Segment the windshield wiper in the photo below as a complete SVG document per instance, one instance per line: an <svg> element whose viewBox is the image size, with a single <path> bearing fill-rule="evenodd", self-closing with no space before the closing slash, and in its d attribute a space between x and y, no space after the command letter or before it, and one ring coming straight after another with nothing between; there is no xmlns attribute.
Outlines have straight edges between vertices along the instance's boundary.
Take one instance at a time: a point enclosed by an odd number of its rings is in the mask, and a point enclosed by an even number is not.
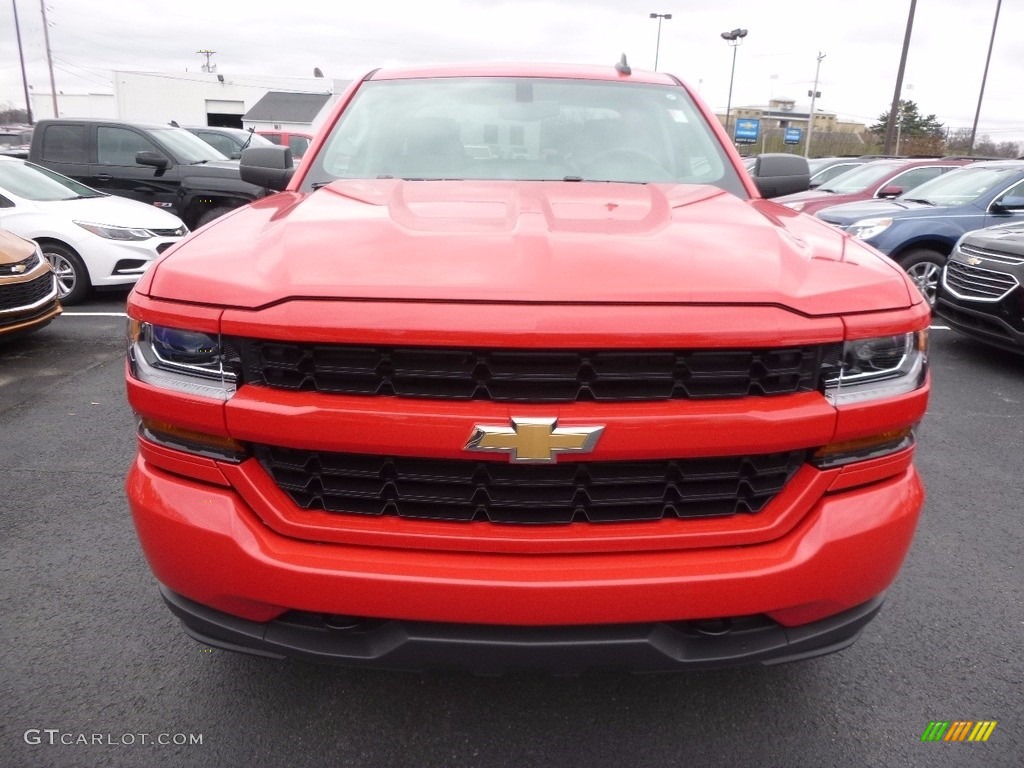
<svg viewBox="0 0 1024 768"><path fill-rule="evenodd" d="M816 191L820 191L828 193L833 194L838 192L838 190L830 188L818 187Z"/></svg>
<svg viewBox="0 0 1024 768"><path fill-rule="evenodd" d="M927 199L919 198L898 198L901 200L908 202L919 203L934 207L936 203Z"/></svg>
<svg viewBox="0 0 1024 768"><path fill-rule="evenodd" d="M312 184L311 187L312 190L315 191L327 186L333 182L325 181L323 182L317 182Z"/></svg>

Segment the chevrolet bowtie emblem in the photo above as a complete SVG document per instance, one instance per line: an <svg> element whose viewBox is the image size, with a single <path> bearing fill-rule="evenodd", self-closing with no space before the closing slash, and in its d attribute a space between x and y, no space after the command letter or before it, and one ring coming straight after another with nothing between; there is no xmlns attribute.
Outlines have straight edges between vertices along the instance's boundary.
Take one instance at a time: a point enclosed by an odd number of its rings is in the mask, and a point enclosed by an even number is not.
<svg viewBox="0 0 1024 768"><path fill-rule="evenodd" d="M976 257L972 256L965 259L969 265L975 266L982 263L983 259Z"/></svg>
<svg viewBox="0 0 1024 768"><path fill-rule="evenodd" d="M604 426L557 427L557 418L540 419L512 417L511 426L475 425L471 436L464 449L470 451L510 453L510 463L555 463L558 453L571 452L584 453L592 451L604 430Z"/></svg>
<svg viewBox="0 0 1024 768"><path fill-rule="evenodd" d="M11 272L14 274L18 274L23 273L27 270L27 266L23 264L16 264L11 267Z"/></svg>

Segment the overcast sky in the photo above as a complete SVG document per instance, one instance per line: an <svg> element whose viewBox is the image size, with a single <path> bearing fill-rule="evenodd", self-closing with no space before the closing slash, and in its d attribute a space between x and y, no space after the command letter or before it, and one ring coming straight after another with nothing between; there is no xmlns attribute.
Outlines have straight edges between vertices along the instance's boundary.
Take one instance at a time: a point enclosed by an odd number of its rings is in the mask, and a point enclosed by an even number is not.
<svg viewBox="0 0 1024 768"><path fill-rule="evenodd" d="M111 92L112 69L171 72L200 71L200 49L216 50L213 60L222 74L309 76L317 66L330 78L349 79L375 67L469 60L505 61L518 60L611 64L625 51L633 68L653 69L658 24L650 12L673 14L662 24L659 67L691 83L714 109L726 107L732 53L719 33L741 26L750 32L737 52L732 106L766 103L771 96L786 96L806 105L819 51L826 55L821 65L817 108L871 124L891 103L911 0L613 0L546 0L539 2L436 0L357 2L350 0L245 0L237 2L187 0L159 3L145 0L46 0L57 89L68 93ZM970 127L974 119L997 0L918 0L902 95L951 128ZM1024 141L1024 0L1003 0L978 130L995 141ZM35 91L49 92L39 0L16 0L29 82ZM0 0L0 101L24 107L11 0Z"/></svg>

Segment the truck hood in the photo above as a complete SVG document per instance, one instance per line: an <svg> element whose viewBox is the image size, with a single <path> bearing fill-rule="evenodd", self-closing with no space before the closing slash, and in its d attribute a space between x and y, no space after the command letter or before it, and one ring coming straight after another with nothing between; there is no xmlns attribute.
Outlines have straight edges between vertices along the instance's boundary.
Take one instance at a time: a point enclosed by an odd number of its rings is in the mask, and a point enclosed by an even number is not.
<svg viewBox="0 0 1024 768"><path fill-rule="evenodd" d="M234 211L183 240L149 274L138 290L159 298L252 309L292 298L467 302L723 304L775 305L813 316L909 307L913 296L901 271L891 262L821 222L766 200L743 200L709 186L610 183L377 180L336 182L313 193L280 193Z"/></svg>

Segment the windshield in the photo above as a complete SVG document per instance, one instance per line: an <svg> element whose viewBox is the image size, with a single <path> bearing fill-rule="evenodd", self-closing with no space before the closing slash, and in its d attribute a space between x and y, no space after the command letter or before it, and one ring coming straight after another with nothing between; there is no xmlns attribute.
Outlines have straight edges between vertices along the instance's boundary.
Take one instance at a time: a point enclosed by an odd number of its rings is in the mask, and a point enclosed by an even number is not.
<svg viewBox="0 0 1024 768"><path fill-rule="evenodd" d="M958 169L947 173L910 190L899 198L927 201L935 205L946 206L967 205L995 187L1002 185L1020 173L1021 168L988 168L976 165Z"/></svg>
<svg viewBox="0 0 1024 768"><path fill-rule="evenodd" d="M41 202L105 196L104 194L59 174L44 168L16 160L0 161L0 189L25 200Z"/></svg>
<svg viewBox="0 0 1024 768"><path fill-rule="evenodd" d="M346 178L463 179L606 181L712 184L745 197L745 189L721 146L683 88L630 83L509 77L505 78L445 78L366 82L339 120L306 176L304 188Z"/></svg>
<svg viewBox="0 0 1024 768"><path fill-rule="evenodd" d="M151 129L152 136L169 150L179 162L187 164L209 161L220 161L227 160L227 157L198 137L186 130L181 128L168 127L168 128Z"/></svg>
<svg viewBox="0 0 1024 768"><path fill-rule="evenodd" d="M897 162L874 161L859 166L839 175L827 182L821 189L824 191L842 194L852 194L862 192L881 181L887 176L903 167L905 163Z"/></svg>

